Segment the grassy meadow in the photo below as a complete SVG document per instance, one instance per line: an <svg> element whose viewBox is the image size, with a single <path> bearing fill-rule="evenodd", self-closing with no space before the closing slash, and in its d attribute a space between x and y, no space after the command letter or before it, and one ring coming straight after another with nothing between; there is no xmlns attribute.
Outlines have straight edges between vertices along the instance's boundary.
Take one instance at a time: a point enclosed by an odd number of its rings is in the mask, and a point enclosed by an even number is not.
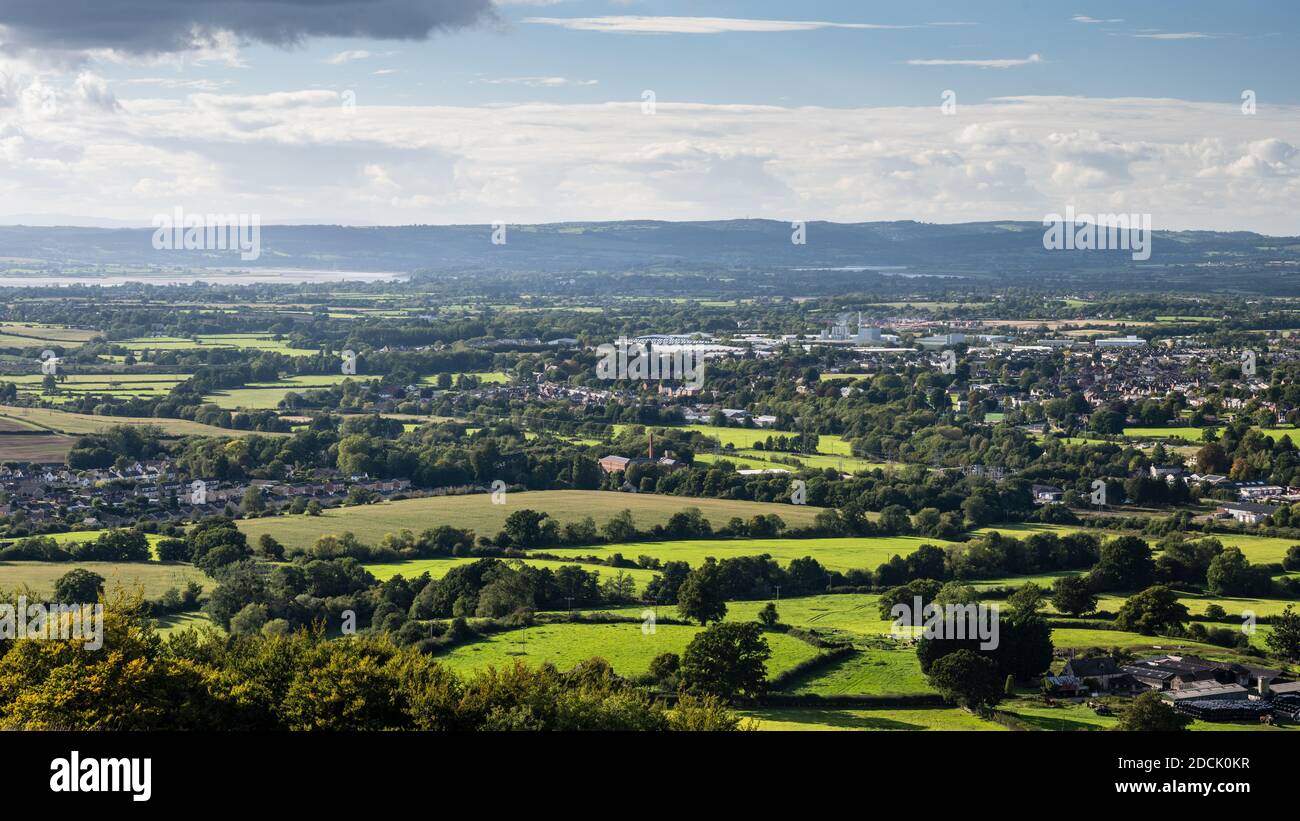
<svg viewBox="0 0 1300 821"><path fill-rule="evenodd" d="M253 540L268 532L284 545L310 547L320 535L352 532L365 543L377 543L386 533L409 529L416 533L444 524L473 529L479 535L496 535L511 512L522 509L542 510L561 523L580 520L590 515L599 526L624 509L631 509L638 528L666 523L672 515L688 507L697 507L716 527L725 524L733 517L749 518L758 514L777 513L789 524L810 524L821 508L785 504L596 491L531 491L506 494L505 504L492 504L490 494L432 497L386 502L368 506L328 509L320 516L288 515L238 521L239 528ZM586 552L596 553L600 548L587 548Z"/></svg>
<svg viewBox="0 0 1300 821"><path fill-rule="evenodd" d="M656 624L653 633L644 632L642 623L621 623L599 624L562 623L542 625L491 635L482 640L458 646L437 658L453 669L465 672L490 666L501 667L518 660L533 665L548 661L564 671L591 657L602 657L620 674L630 676L645 674L653 657L665 652L682 653L689 642L702 628L694 626ZM817 649L797 639L778 633L764 633L773 653L767 664L770 677L817 655Z"/></svg>
<svg viewBox="0 0 1300 821"><path fill-rule="evenodd" d="M142 588L146 598L156 598L172 587L182 588L192 580L209 589L214 583L203 572L189 564L148 562L130 563L102 562L20 562L0 562L0 591L17 591L25 588L42 595L52 594L56 580L74 569L81 568L95 572L104 577L106 591L118 586L128 589Z"/></svg>

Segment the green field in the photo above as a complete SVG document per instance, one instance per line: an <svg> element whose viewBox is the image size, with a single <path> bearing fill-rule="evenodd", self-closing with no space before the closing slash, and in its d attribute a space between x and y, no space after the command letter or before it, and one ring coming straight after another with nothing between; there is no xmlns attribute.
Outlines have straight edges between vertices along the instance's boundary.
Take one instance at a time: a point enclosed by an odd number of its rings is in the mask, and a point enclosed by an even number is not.
<svg viewBox="0 0 1300 821"><path fill-rule="evenodd" d="M1288 548L1300 542L1293 539L1246 534L1224 533L1206 534L1195 532L1185 534L1188 539L1214 538L1220 541L1224 547L1238 547L1246 558L1253 563L1282 563ZM1034 533L1054 533L1061 536L1076 532L1085 532L1107 539L1120 535L1139 535L1154 546L1160 539L1139 534L1128 534L1070 525L1025 524L991 526L978 529L975 534L995 532L1022 539Z"/></svg>
<svg viewBox="0 0 1300 821"><path fill-rule="evenodd" d="M98 331L70 328L62 325L10 322L0 322L0 347L11 348L59 347L70 348L78 347L98 335Z"/></svg>
<svg viewBox="0 0 1300 821"><path fill-rule="evenodd" d="M169 636L176 632L192 628L198 628L206 626L211 626L221 630L220 626L213 622L208 615L200 611L190 611L166 616L156 619L157 630L161 636Z"/></svg>
<svg viewBox="0 0 1300 821"><path fill-rule="evenodd" d="M833 663L828 667L797 678L781 691L795 694L828 696L839 695L904 695L927 694L935 692L925 680L915 649L907 646L888 649L882 646L868 648Z"/></svg>
<svg viewBox="0 0 1300 821"><path fill-rule="evenodd" d="M545 552L556 555L593 555L604 558L616 552L633 561L642 554L665 561L685 561L694 566L702 563L706 557L722 558L768 554L783 564L810 555L831 570L874 569L895 555L906 556L924 544L942 546L949 544L940 540L917 537L867 537L861 538L682 540L655 542L642 542L578 548L548 548Z"/></svg>
<svg viewBox="0 0 1300 821"><path fill-rule="evenodd" d="M463 375L477 377L482 384L508 384L512 378L508 373L497 371L479 371L477 372L467 372ZM436 386L438 377L435 375L420 377L419 385ZM452 376L453 384L462 374L455 372Z"/></svg>
<svg viewBox="0 0 1300 821"><path fill-rule="evenodd" d="M999 709L1014 715L1025 723L1043 730L1058 731L1090 731L1111 729L1119 722L1118 716L1100 716L1084 704L1058 702L1057 706L1049 706L1033 699L1018 699L999 705ZM1196 720L1188 728L1195 731L1295 730L1295 725L1261 727L1258 723L1216 723Z"/></svg>
<svg viewBox="0 0 1300 821"><path fill-rule="evenodd" d="M805 709L776 708L740 711L742 715L755 721L759 730L770 731L843 731L848 730L869 731L915 731L934 730L957 731L1007 731L1006 727L957 708L901 709Z"/></svg>
<svg viewBox="0 0 1300 821"><path fill-rule="evenodd" d="M38 397L48 402L59 403L72 401L85 396L99 396L106 395L121 398L141 397L145 398L165 396L177 385L189 378L188 374L129 373L61 373L57 378L57 393L45 396L43 386L44 374L27 374L4 377L4 381L12 382L17 386L20 397Z"/></svg>
<svg viewBox="0 0 1300 821"><path fill-rule="evenodd" d="M624 509L631 509L638 527L665 523L673 514L694 506L717 527L737 516L747 519L757 514L777 513L789 524L810 524L821 508L784 504L595 491L532 491L507 494L504 504L492 504L490 494L433 497L387 502L360 507L327 509L321 516L288 515L238 521L238 526L253 540L268 532L286 546L310 547L320 535L350 531L365 543L377 543L386 533L409 529L416 533L444 524L473 529L479 535L496 535L511 512L522 509L542 510L563 524L591 516L599 526ZM634 559L636 554L624 550L624 554ZM601 548L588 548L585 552L596 552Z"/></svg>
<svg viewBox="0 0 1300 821"><path fill-rule="evenodd" d="M77 567L90 570L104 577L106 591L118 586L128 589L142 587L146 598L156 598L172 587L183 588L190 580L210 588L213 582L198 569L189 564L144 562L137 563L87 562L23 562L0 562L0 590L11 591L26 588L38 594L47 595L52 594L56 580Z"/></svg>
<svg viewBox="0 0 1300 821"><path fill-rule="evenodd" d="M738 469L775 469L797 472L801 469L799 465L794 465L774 460L778 458L794 458L805 468L821 470L828 468L845 473L853 473L877 469L890 470L895 466L888 463L874 462L865 458L842 455L816 454L796 454L748 449L741 449L733 452L713 453L696 453L695 458L696 463L711 464L724 460L732 462Z"/></svg>
<svg viewBox="0 0 1300 821"><path fill-rule="evenodd" d="M1179 593L1179 601L1187 606L1192 615L1203 615L1206 608L1213 603L1222 607L1228 615L1229 620L1238 619L1244 611L1250 610L1257 616L1279 616L1288 605L1296 607L1298 602L1279 599L1216 597L1210 594L1196 595ZM1117 595L1107 595L1098 598L1098 609L1117 613L1127 597ZM1239 621L1236 626L1241 626Z"/></svg>
<svg viewBox="0 0 1300 821"><path fill-rule="evenodd" d="M492 666L500 668L517 660L533 665L548 661L564 671L587 659L597 657L605 659L620 675L631 676L647 673L652 658L664 652L682 653L689 642L703 628L692 626L657 624L652 634L643 633L643 623L584 624L563 623L536 626L492 635L480 641L456 647L437 658L456 671L467 671ZM778 633L764 633L773 653L767 664L770 676L817 655L817 649L797 639Z"/></svg>
<svg viewBox="0 0 1300 821"><path fill-rule="evenodd" d="M137 353L146 350L162 351L175 350L189 350L201 348L229 348L272 351L292 356L315 356L319 350L292 348L286 339L275 339L273 334L265 333L248 333L246 334L223 334L199 335L193 339L177 337L143 337L126 340L117 343Z"/></svg>
<svg viewBox="0 0 1300 821"><path fill-rule="evenodd" d="M216 436L239 437L250 435L251 432L217 427L181 419L142 417L95 416L49 409L6 406L0 405L0 422L9 421L26 424L32 427L62 433L77 435L97 432L113 426L158 426L169 436ZM260 434L273 436L280 434Z"/></svg>
<svg viewBox="0 0 1300 821"><path fill-rule="evenodd" d="M874 594L834 594L782 599L775 602L782 623L814 630L820 633L837 633L860 637L874 637L890 635L891 620L879 618L879 596ZM765 601L728 602L727 620L751 621L757 618L758 611L766 605Z"/></svg>
<svg viewBox="0 0 1300 821"><path fill-rule="evenodd" d="M433 579L441 578L454 567L472 563L479 559L473 558L450 558L446 559L419 559L399 562L368 564L364 566L381 582L399 574L408 580L428 572ZM548 568L553 571L567 565L576 565L589 572L598 572L602 580L614 575L620 570L628 574L636 581L638 591L642 590L657 575L655 571L635 568L615 568L592 564L536 559L523 560L527 565L539 568Z"/></svg>
<svg viewBox="0 0 1300 821"><path fill-rule="evenodd" d="M233 410L237 409L258 410L276 409L288 393L303 393L308 390L324 388L339 384L348 379L366 380L366 376L362 373L354 377L341 374L330 375L305 375L289 377L266 383L252 383L244 387L220 391L204 397L204 401L216 404L223 409Z"/></svg>
<svg viewBox="0 0 1300 821"><path fill-rule="evenodd" d="M768 437L797 436L798 433L760 428L723 427L708 425L691 425L683 429L698 432L708 437L717 438L724 447L728 445L738 449L752 449L755 442L765 442ZM851 446L840 435L824 434L819 438L818 453L848 457L852 457ZM616 436L630 426L626 424L617 424L612 427Z"/></svg>
<svg viewBox="0 0 1300 821"><path fill-rule="evenodd" d="M1200 654L1224 655L1225 649L1184 639L1163 638L1158 636L1149 636L1123 631L1080 628L1053 628L1052 640L1058 650L1064 648L1083 649L1095 647L1105 649L1117 647L1135 653L1149 652L1153 655L1178 650Z"/></svg>

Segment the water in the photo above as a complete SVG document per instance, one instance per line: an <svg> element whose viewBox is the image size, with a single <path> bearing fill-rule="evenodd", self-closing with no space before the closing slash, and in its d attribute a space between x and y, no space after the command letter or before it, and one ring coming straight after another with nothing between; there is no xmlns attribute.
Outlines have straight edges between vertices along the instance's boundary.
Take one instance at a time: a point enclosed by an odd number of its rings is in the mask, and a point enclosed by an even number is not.
<svg viewBox="0 0 1300 821"><path fill-rule="evenodd" d="M322 284L348 282L382 282L403 280L408 275L400 273L299 269L205 269L200 271L178 272L153 272L122 274L59 274L26 276L0 275L0 287L59 287L80 285L112 287L132 283L150 284L163 286L202 283L217 285L296 284Z"/></svg>

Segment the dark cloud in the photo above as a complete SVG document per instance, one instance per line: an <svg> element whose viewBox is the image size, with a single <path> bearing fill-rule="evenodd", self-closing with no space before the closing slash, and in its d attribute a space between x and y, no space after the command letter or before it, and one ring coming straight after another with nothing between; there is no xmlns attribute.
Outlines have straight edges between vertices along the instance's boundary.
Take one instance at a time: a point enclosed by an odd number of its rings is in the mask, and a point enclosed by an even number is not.
<svg viewBox="0 0 1300 821"><path fill-rule="evenodd" d="M469 26L493 17L492 0L0 0L0 27L9 48L70 50L109 48L134 54L173 53L191 48L197 36L201 41L218 32L232 32L243 41L291 47L313 37L361 37L377 39L423 40L435 31Z"/></svg>

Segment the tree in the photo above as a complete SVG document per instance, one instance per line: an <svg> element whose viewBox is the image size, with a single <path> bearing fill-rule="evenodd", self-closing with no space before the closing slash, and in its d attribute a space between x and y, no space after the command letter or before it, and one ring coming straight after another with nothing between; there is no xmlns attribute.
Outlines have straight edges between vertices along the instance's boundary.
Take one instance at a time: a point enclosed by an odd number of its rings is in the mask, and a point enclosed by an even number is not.
<svg viewBox="0 0 1300 821"><path fill-rule="evenodd" d="M658 682L665 682L677 675L681 664L681 658L677 653L666 652L655 656L650 663L649 674Z"/></svg>
<svg viewBox="0 0 1300 821"><path fill-rule="evenodd" d="M262 490L257 485L250 485L245 492L242 498L241 507L245 514L258 514L264 512L267 506Z"/></svg>
<svg viewBox="0 0 1300 821"><path fill-rule="evenodd" d="M1288 660L1300 659L1300 613L1296 613L1292 605L1287 605L1282 614L1274 619L1271 630L1266 637L1266 644L1274 654Z"/></svg>
<svg viewBox="0 0 1300 821"><path fill-rule="evenodd" d="M59 603L68 604L92 604L97 602L104 589L105 578L97 573L79 567L67 573L56 580L54 587L54 600Z"/></svg>
<svg viewBox="0 0 1300 821"><path fill-rule="evenodd" d="M268 621L268 609L264 604L256 603L249 603L231 618L230 625L230 632L234 635L250 635L260 632L262 628Z"/></svg>
<svg viewBox="0 0 1300 821"><path fill-rule="evenodd" d="M700 566L690 571L677 592L677 606L681 615L685 618L698 620L702 626L711 621L721 621L725 616L727 611L720 569L716 560L710 557Z"/></svg>
<svg viewBox="0 0 1300 821"><path fill-rule="evenodd" d="M1012 613L1032 615L1038 613L1045 598L1045 592L1043 588L1031 582L1023 585L1008 597L1007 601Z"/></svg>
<svg viewBox="0 0 1300 821"><path fill-rule="evenodd" d="M1020 681L1028 681L1036 679L1050 668L1053 658L1054 648L1051 637L1051 629L1046 620L1036 612L1013 609L1009 615L1001 619L998 645L994 652L994 659L998 666L999 671Z"/></svg>
<svg viewBox="0 0 1300 821"><path fill-rule="evenodd" d="M1185 730L1194 720L1190 717L1177 712L1155 691L1150 691L1137 696L1122 713L1115 729L1121 731L1164 732Z"/></svg>
<svg viewBox="0 0 1300 821"><path fill-rule="evenodd" d="M1214 595L1227 596L1244 596L1269 593L1272 586L1271 574L1266 567L1253 567L1238 547L1228 547L1212 560L1206 573L1206 580L1209 591Z"/></svg>
<svg viewBox="0 0 1300 821"><path fill-rule="evenodd" d="M712 695L731 701L756 697L765 691L767 671L766 664L771 655L771 650L757 622L724 622L710 626L695 636L685 650L681 661L680 678L683 689L693 694Z"/></svg>
<svg viewBox="0 0 1300 821"><path fill-rule="evenodd" d="M1094 590L1128 590L1145 588L1155 580L1155 563L1150 545L1143 539L1133 536L1122 536L1102 545L1099 562L1090 575Z"/></svg>
<svg viewBox="0 0 1300 821"><path fill-rule="evenodd" d="M1209 442L1197 451L1196 460L1198 471L1204 474L1222 474L1227 472L1232 464L1223 446L1215 442Z"/></svg>
<svg viewBox="0 0 1300 821"><path fill-rule="evenodd" d="M1054 608L1061 613L1073 616L1082 616L1095 610L1097 603L1097 596L1092 590L1086 577L1082 575L1060 577L1053 583L1051 602Z"/></svg>
<svg viewBox="0 0 1300 821"><path fill-rule="evenodd" d="M284 557L284 546L269 534L264 534L259 538L258 547L260 555L271 561L282 561Z"/></svg>
<svg viewBox="0 0 1300 821"><path fill-rule="evenodd" d="M549 514L527 509L522 509L513 512L508 516L504 524L502 533L507 537L508 546L520 548L531 548L539 546L542 541L543 530L542 525L544 520L549 519Z"/></svg>
<svg viewBox="0 0 1300 821"><path fill-rule="evenodd" d="M775 605L773 602L769 602L758 612L758 621L766 627L772 627L779 623L779 614Z"/></svg>
<svg viewBox="0 0 1300 821"><path fill-rule="evenodd" d="M670 561L663 564L660 574L655 576L647 586L645 592L645 597L660 604L675 604L678 600L678 595L682 585L691 571L688 563L683 561Z"/></svg>
<svg viewBox="0 0 1300 821"><path fill-rule="evenodd" d="M602 532L608 542L615 543L629 542L636 539L639 534L631 510L626 508L609 519L602 528Z"/></svg>
<svg viewBox="0 0 1300 821"><path fill-rule="evenodd" d="M1288 548L1283 563L1284 569L1290 571L1300 571L1300 545L1294 545Z"/></svg>
<svg viewBox="0 0 1300 821"><path fill-rule="evenodd" d="M174 561L188 561L190 557L190 547L184 539L169 538L160 540L156 547L159 561L167 562Z"/></svg>
<svg viewBox="0 0 1300 821"><path fill-rule="evenodd" d="M998 674L997 665L990 659L974 651L962 649L946 655L936 660L931 666L928 676L928 682L948 700L971 709L990 708L1002 699L1003 687Z"/></svg>
<svg viewBox="0 0 1300 821"><path fill-rule="evenodd" d="M1187 621L1189 614L1187 607L1179 602L1177 593L1169 588L1161 585L1156 585L1128 598L1122 606L1116 618L1116 624L1120 629L1150 635L1155 635L1162 630L1178 629Z"/></svg>
<svg viewBox="0 0 1300 821"><path fill-rule="evenodd" d="M896 504L887 506L882 510L877 525L881 533L888 535L908 535L912 530L911 520L905 507Z"/></svg>

